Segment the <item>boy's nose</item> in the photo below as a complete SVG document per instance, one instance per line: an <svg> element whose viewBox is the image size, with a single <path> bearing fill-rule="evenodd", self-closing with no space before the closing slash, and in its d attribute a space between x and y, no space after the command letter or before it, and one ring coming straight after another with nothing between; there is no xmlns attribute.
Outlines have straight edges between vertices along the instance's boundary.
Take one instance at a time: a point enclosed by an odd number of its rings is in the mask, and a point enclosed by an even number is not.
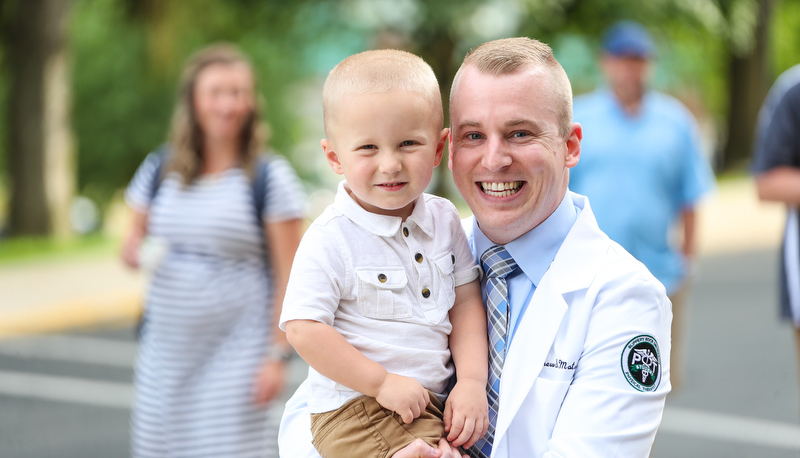
<svg viewBox="0 0 800 458"><path fill-rule="evenodd" d="M399 153L393 152L388 152L383 154L380 161L379 168L380 172L387 174L393 174L399 172L402 168L402 163L399 157Z"/></svg>

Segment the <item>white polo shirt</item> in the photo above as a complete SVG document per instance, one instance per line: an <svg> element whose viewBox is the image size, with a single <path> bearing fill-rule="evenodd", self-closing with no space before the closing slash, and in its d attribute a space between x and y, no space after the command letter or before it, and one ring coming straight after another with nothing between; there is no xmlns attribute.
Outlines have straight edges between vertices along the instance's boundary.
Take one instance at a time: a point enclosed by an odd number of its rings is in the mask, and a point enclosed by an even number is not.
<svg viewBox="0 0 800 458"><path fill-rule="evenodd" d="M442 399L453 370L447 341L452 328L448 314L455 298L454 288L478 278L480 271L475 263L454 205L445 199L425 193L417 199L412 214L403 222L401 218L367 212L347 194L344 181L339 185L335 201L317 218L304 235L294 259L280 320L280 327L285 330L285 322L297 319L313 320L331 325L364 355L380 364L389 372L414 378ZM311 396L308 401L310 414L334 410L360 394L323 376L310 367L308 377Z"/></svg>

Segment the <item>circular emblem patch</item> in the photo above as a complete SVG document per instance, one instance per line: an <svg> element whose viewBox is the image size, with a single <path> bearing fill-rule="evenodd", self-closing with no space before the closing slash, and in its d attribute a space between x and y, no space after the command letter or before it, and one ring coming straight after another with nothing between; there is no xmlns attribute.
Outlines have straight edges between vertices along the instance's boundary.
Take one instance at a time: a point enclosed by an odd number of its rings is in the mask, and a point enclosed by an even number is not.
<svg viewBox="0 0 800 458"><path fill-rule="evenodd" d="M649 392L657 389L661 379L661 369L660 354L657 342L652 336L646 335L640 335L630 340L623 349L621 359L622 372L631 386L640 391Z"/></svg>

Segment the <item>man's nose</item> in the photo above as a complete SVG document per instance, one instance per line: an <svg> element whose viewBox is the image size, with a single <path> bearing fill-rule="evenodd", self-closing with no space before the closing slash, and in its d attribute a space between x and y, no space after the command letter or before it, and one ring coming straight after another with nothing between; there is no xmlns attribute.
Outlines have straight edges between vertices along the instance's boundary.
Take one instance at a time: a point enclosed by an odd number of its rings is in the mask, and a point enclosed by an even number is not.
<svg viewBox="0 0 800 458"><path fill-rule="evenodd" d="M486 144L486 148L482 157L481 163L483 167L490 171L498 171L510 165L512 161L507 145L504 144L501 139L493 138L489 138Z"/></svg>

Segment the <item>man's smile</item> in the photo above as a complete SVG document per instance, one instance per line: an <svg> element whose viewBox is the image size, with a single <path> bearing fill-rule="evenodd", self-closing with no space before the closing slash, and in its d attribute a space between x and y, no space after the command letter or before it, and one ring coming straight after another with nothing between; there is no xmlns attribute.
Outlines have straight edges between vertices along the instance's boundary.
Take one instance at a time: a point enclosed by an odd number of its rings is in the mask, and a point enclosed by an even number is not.
<svg viewBox="0 0 800 458"><path fill-rule="evenodd" d="M510 182L478 182L481 188L485 194L495 197L505 197L510 196L518 192L524 182L522 181L514 181Z"/></svg>

